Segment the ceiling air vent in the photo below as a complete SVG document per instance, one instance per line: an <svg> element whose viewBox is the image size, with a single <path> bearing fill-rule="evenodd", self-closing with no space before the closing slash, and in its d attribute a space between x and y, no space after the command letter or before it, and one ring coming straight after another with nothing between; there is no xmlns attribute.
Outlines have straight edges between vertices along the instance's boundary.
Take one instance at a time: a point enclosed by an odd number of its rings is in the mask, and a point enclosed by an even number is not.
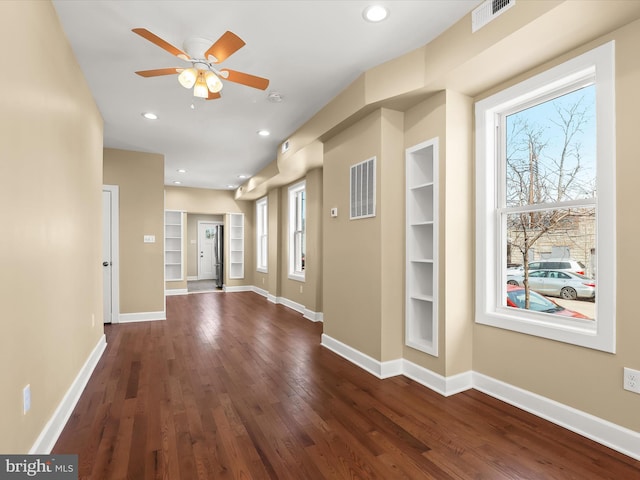
<svg viewBox="0 0 640 480"><path fill-rule="evenodd" d="M475 32L485 25L510 8L515 4L515 0L487 0L474 10L472 12L472 32Z"/></svg>

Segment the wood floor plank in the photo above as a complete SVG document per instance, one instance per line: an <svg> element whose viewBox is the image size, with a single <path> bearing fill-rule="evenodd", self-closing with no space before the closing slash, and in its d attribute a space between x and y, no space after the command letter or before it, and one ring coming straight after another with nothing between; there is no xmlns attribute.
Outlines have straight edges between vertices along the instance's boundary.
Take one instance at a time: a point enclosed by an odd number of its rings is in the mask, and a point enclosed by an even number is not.
<svg viewBox="0 0 640 480"><path fill-rule="evenodd" d="M639 462L472 389L446 398L402 376L380 380L319 345L323 324L310 322L292 310L272 303L254 293L213 293L167 297L167 321L105 326L108 346L52 453L78 453L80 479L95 480L263 480L368 479L501 480L640 479Z"/></svg>

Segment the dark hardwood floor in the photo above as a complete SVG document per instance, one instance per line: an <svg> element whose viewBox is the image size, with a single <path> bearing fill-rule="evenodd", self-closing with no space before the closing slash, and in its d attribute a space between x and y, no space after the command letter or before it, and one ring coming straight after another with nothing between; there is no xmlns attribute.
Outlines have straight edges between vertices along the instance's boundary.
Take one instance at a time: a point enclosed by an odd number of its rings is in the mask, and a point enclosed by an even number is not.
<svg viewBox="0 0 640 480"><path fill-rule="evenodd" d="M189 480L212 479L528 479L601 479L624 480L640 478L639 462L474 390L446 398L402 376L381 381L319 345L323 324L312 323L286 307L272 304L255 293L205 293L167 297L167 321L106 326L108 347L52 453L79 453L79 479L143 480L148 479Z"/></svg>

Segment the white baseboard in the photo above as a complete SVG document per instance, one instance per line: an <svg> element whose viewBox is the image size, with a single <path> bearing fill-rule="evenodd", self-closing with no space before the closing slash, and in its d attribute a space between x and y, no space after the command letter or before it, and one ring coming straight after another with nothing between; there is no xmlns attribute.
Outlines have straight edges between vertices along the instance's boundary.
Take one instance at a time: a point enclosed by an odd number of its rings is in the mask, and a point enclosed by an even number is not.
<svg viewBox="0 0 640 480"><path fill-rule="evenodd" d="M304 318L314 322L323 322L323 313L321 312L315 312L306 308L304 308Z"/></svg>
<svg viewBox="0 0 640 480"><path fill-rule="evenodd" d="M225 285L223 288L224 293L225 292L231 293L240 292L251 292L255 291L255 287L251 286L229 286Z"/></svg>
<svg viewBox="0 0 640 480"><path fill-rule="evenodd" d="M53 448L60 434L64 428L74 409L90 377L102 355L106 347L106 336L103 334L90 354L53 414L29 451L29 454L37 454L48 455Z"/></svg>
<svg viewBox="0 0 640 480"><path fill-rule="evenodd" d="M188 289L169 289L165 290L165 296L185 295L188 294Z"/></svg>
<svg viewBox="0 0 640 480"><path fill-rule="evenodd" d="M269 294L268 291L258 287L254 286L253 285L252 290L254 292L266 298L268 298Z"/></svg>
<svg viewBox="0 0 640 480"><path fill-rule="evenodd" d="M472 372L470 371L447 377L420 366L403 358L403 365L402 374L407 377L439 393L444 396L449 396L472 388Z"/></svg>
<svg viewBox="0 0 640 480"><path fill-rule="evenodd" d="M565 428L635 459L640 461L640 433L626 428L571 407L476 372L473 372L473 388Z"/></svg>
<svg viewBox="0 0 640 480"><path fill-rule="evenodd" d="M119 316L119 323L128 323L163 320L166 320L166 311L159 311L157 312L141 312L121 314Z"/></svg>
<svg viewBox="0 0 640 480"><path fill-rule="evenodd" d="M277 297L266 290L256 286L241 286L237 287L229 287L225 288L225 292L237 292L252 291L266 298L270 303L281 304L299 313L303 314L303 317L314 322L323 322L323 312L315 312L307 308L303 305L283 297Z"/></svg>
<svg viewBox="0 0 640 480"><path fill-rule="evenodd" d="M381 362L331 337L322 333L321 340L321 345L350 361L366 371L379 378L386 378L402 374L402 359L385 362Z"/></svg>
<svg viewBox="0 0 640 480"><path fill-rule="evenodd" d="M305 309L304 305L298 303L288 299L284 297L276 297L276 303L284 305L294 310L299 313L304 314Z"/></svg>
<svg viewBox="0 0 640 480"><path fill-rule="evenodd" d="M608 421L539 395L522 389L474 371L470 371L447 377L420 366L405 359L381 362L323 333L320 344L331 350L368 372L380 378L385 378L401 374L443 395L448 396L473 388L581 435L637 460L640 460L640 432L636 432Z"/></svg>

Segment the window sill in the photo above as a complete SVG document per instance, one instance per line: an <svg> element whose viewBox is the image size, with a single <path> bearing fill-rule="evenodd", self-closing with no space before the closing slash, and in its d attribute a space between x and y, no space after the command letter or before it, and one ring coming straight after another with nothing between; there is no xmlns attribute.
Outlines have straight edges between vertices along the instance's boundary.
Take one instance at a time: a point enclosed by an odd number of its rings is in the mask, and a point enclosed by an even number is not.
<svg viewBox="0 0 640 480"><path fill-rule="evenodd" d="M305 275L303 274L299 274L289 273L288 276L288 278L292 280L301 282L305 282Z"/></svg>
<svg viewBox="0 0 640 480"><path fill-rule="evenodd" d="M561 342L611 353L615 353L615 344L606 335L598 337L597 324L595 320L591 321L563 319L556 323L546 315L532 313L528 315L514 315L501 309L491 313L487 312L476 316L476 323Z"/></svg>

